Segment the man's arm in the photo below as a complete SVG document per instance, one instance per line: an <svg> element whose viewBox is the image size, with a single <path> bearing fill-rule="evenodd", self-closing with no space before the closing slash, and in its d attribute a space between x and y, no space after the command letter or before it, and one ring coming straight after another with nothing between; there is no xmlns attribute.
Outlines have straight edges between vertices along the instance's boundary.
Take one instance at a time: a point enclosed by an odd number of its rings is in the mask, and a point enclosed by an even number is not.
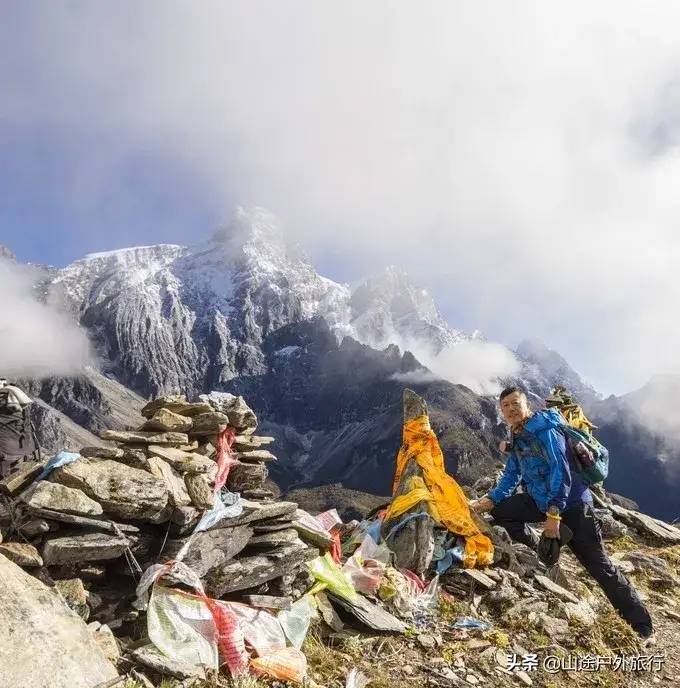
<svg viewBox="0 0 680 688"><path fill-rule="evenodd" d="M567 456L565 436L558 430L552 428L542 433L540 438L546 448L550 471L549 478L549 494L546 508L555 507L560 514L564 511L568 495L571 488L572 478Z"/></svg>
<svg viewBox="0 0 680 688"><path fill-rule="evenodd" d="M500 480L494 489L489 492L487 496L495 504L513 494L517 487L521 478L521 474L517 458L513 452L508 458L506 463L505 468Z"/></svg>

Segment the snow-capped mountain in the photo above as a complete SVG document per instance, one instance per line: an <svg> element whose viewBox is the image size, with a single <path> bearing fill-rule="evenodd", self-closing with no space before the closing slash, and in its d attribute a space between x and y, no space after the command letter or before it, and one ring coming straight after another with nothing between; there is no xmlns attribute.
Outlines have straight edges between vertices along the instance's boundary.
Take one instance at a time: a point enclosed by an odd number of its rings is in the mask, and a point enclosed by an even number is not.
<svg viewBox="0 0 680 688"><path fill-rule="evenodd" d="M575 371L561 354L549 348L541 340L527 339L519 343L514 352L520 364L520 371L517 377L524 388L538 399L542 400L545 395L546 391L558 384L565 386L582 404L591 404L600 398L598 392Z"/></svg>
<svg viewBox="0 0 680 688"><path fill-rule="evenodd" d="M49 298L70 308L92 335L105 370L139 393L149 395L178 390L192 394L208 388L218 388L238 375L255 375L265 373L261 344L267 334L287 324L322 315L340 337L349 333L349 288L317 275L309 261L288 249L272 215L258 208L248 211L239 209L230 225L205 242L189 247L166 245L133 248L91 255L61 270L51 284Z"/></svg>
<svg viewBox="0 0 680 688"><path fill-rule="evenodd" d="M430 356L436 356L445 348L461 341L466 335L450 326L440 314L432 297L426 290L416 287L405 270L394 266L388 266L382 274L368 279L353 291L350 301L352 319L351 324L357 339L375 348L382 348L394 343L406 350L419 350L425 348Z"/></svg>
<svg viewBox="0 0 680 688"><path fill-rule="evenodd" d="M452 328L440 315L431 296L411 283L405 271L392 267L354 289L318 275L308 258L286 244L275 217L261 208L239 209L230 224L206 241L193 246L161 245L132 248L90 255L55 273L47 287L47 298L56 305L68 308L89 332L95 344L104 370L140 394L149 395L179 390L191 394L210 388L219 388L236 377L260 375L267 371L261 344L269 334L286 325L321 316L340 342L347 335L378 349L393 344L432 356L466 338L464 334Z"/></svg>

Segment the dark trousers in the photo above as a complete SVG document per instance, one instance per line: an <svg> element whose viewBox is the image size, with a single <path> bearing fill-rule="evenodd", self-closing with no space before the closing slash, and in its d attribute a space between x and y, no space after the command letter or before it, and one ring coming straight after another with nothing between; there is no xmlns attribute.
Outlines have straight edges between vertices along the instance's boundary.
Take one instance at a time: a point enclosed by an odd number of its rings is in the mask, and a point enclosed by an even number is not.
<svg viewBox="0 0 680 688"><path fill-rule="evenodd" d="M652 622L649 613L634 588L607 555L601 536L599 523L591 505L580 503L565 510L562 515L563 522L573 531L573 537L568 545L578 560L599 585L619 615L637 631L641 630L646 626L651 628ZM546 515L538 509L532 497L525 493L518 493L500 501L490 512L496 524L505 528L512 539L522 543L535 550L538 544L538 537L527 528L527 523L545 522Z"/></svg>

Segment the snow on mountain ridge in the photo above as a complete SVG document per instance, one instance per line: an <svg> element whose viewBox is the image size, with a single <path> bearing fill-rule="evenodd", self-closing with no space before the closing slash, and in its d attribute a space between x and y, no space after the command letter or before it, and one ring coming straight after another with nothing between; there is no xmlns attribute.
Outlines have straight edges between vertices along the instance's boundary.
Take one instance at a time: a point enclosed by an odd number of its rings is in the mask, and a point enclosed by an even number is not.
<svg viewBox="0 0 680 688"><path fill-rule="evenodd" d="M436 356L443 350L467 338L465 334L451 327L440 314L433 299L426 290L415 286L405 269L389 265L382 273L366 280L353 291L350 301L352 312L352 324L359 340L381 349L394 342L403 348L426 352L428 356Z"/></svg>
<svg viewBox="0 0 680 688"><path fill-rule="evenodd" d="M49 284L48 295L52 301L63 301L90 332L106 370L137 391L148 394L177 390L188 392L220 387L237 376L263 374L268 366L262 347L265 337L284 326L322 316L339 343L347 335L378 350L394 345L412 352L438 376L482 390L513 367L478 333L468 335L451 327L440 313L430 293L414 284L405 269L391 266L353 289L318 274L309 259L287 243L276 218L262 207L238 208L231 222L207 239L188 247L168 244L130 248L90 255L58 271Z"/></svg>

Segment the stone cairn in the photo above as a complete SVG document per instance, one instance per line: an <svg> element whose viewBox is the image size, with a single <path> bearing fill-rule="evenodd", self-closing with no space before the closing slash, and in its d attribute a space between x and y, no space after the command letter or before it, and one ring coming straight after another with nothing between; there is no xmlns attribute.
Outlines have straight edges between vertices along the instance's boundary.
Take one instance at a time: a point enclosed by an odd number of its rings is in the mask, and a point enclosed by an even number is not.
<svg viewBox="0 0 680 688"><path fill-rule="evenodd" d="M0 482L5 508L0 523L6 541L0 545L0 553L61 592L67 603L85 619L107 625L120 637L134 639L145 632L133 604L137 580L149 565L179 558L201 578L210 597L243 601L252 606L285 608L311 584L306 563L332 544L297 520L301 516L295 503L275 500L272 492L264 488L268 473L267 464L277 458L265 448L274 438L254 435L258 419L242 398L223 393L211 393L192 403L179 396L166 396L150 402L141 411L146 420L136 431L106 430L100 436L109 446L83 447L77 460L53 469L48 476L38 481L46 463L27 463ZM214 506L214 484L218 471L218 447L227 435L231 441L225 501L241 500L242 513L224 518L209 529L193 533L201 517Z"/></svg>

